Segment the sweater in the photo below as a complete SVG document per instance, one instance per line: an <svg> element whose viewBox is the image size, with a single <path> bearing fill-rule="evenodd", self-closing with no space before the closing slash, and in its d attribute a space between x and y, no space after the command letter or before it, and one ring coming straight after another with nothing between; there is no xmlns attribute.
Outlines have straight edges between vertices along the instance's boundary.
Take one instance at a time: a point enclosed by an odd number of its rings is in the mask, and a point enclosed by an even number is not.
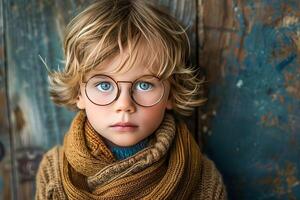
<svg viewBox="0 0 300 200"><path fill-rule="evenodd" d="M192 199L207 200L211 199L220 200L227 199L226 191L221 175L218 171L213 162L200 152L200 150L190 133L189 133L185 124L181 123L175 125L174 119L170 116L166 116L160 128L154 133L155 137L149 142L149 146L133 155L121 161L117 161L107 146L100 140L99 144L101 152L98 157L94 157L84 141L84 137L85 115L80 112L75 118L68 133L66 134L63 146L55 146L44 155L39 167L37 175L36 199L129 199Z"/></svg>

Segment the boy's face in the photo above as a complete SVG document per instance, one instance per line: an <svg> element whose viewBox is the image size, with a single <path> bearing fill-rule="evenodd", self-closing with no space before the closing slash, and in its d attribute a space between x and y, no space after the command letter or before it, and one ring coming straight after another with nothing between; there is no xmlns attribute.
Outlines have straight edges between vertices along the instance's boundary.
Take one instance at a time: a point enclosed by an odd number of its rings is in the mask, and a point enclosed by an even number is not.
<svg viewBox="0 0 300 200"><path fill-rule="evenodd" d="M164 81L165 90L164 95L160 101L160 102L150 107L144 107L137 104L132 100L129 92L131 85L123 82L118 84L120 89L120 94L117 100L110 104L105 106L96 105L89 100L85 91L85 85L81 83L80 90L80 94L77 101L77 107L80 109L85 109L86 114L89 121L93 127L100 135L116 145L125 147L134 145L151 135L159 126L163 120L164 114L166 109L172 109L171 101L169 98L170 86L169 82ZM106 59L102 64L104 67L97 71L97 68L86 75L86 80L95 75L98 74L108 75L117 81L133 81L142 76L152 74L150 70L145 65L143 61L139 61L135 62L131 69L125 72L118 72L113 74L112 72L119 64L122 58L125 54L119 54L118 56Z"/></svg>

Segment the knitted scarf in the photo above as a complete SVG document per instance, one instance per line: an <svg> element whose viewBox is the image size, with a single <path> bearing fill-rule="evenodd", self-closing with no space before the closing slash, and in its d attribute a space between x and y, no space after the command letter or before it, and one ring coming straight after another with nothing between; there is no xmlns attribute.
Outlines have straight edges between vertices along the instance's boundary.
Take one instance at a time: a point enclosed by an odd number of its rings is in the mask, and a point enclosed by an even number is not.
<svg viewBox="0 0 300 200"><path fill-rule="evenodd" d="M113 200L123 199L188 199L192 197L198 199L195 195L195 191L199 187L201 166L200 161L202 157L198 146L184 123L179 123L176 128L174 119L170 114L166 114L162 123L159 128L154 132L155 136L150 141L148 146L134 155L122 160L116 161L110 151L104 143L100 144L100 149L96 157L92 155L85 142L85 132L86 116L84 112L80 111L74 119L69 132L65 135L63 147L64 151L62 156L63 161L61 165L61 177L64 190L68 199L115 199Z"/></svg>
<svg viewBox="0 0 300 200"><path fill-rule="evenodd" d="M124 147L118 146L114 144L100 135L101 134L97 133L88 120L87 120L85 124L85 130L84 128L85 133L86 145L91 153L94 157L99 157L101 158L103 143L104 142L105 144L109 149L112 153L116 160L122 160L131 156L135 154L143 149L148 146L149 140L149 138L153 136L152 135L146 138L134 145L128 147Z"/></svg>

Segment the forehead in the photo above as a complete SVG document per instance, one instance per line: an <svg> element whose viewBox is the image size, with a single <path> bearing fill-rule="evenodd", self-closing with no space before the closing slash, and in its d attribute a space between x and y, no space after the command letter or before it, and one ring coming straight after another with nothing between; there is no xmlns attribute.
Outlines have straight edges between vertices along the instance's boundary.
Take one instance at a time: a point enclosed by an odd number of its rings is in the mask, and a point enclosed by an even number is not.
<svg viewBox="0 0 300 200"><path fill-rule="evenodd" d="M152 54L154 53L150 48L143 44L138 45L135 50L136 51L131 51L126 47L122 52L115 55L110 56L104 60L101 64L92 69L87 75L88 78L96 74L103 74L108 75L114 77L124 77L127 79L136 78L145 75L156 75L158 70L158 62Z"/></svg>

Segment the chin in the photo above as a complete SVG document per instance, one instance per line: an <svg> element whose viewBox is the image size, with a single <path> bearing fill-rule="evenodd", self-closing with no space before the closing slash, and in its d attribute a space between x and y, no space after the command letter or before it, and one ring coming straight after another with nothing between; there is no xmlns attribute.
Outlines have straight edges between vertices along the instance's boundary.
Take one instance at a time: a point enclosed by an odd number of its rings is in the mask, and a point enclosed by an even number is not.
<svg viewBox="0 0 300 200"><path fill-rule="evenodd" d="M118 142L117 141L113 143L116 145L122 147L129 147L134 145L138 143L140 141L130 141L126 142L122 141Z"/></svg>

